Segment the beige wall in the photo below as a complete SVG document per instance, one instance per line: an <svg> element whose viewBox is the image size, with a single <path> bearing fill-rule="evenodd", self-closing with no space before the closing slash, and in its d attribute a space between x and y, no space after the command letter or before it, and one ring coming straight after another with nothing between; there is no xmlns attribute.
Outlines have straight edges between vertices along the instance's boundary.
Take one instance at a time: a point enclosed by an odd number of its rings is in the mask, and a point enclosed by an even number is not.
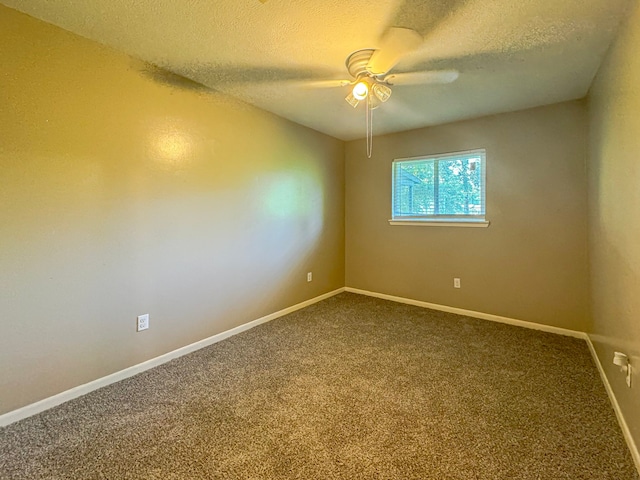
<svg viewBox="0 0 640 480"><path fill-rule="evenodd" d="M144 65L124 55L0 6L0 351L0 414L164 353L344 285L344 143L217 94L160 84L141 72ZM135 317L143 313L151 313L151 330L135 333ZM313 271L313 282L306 283L306 271Z"/></svg>
<svg viewBox="0 0 640 480"><path fill-rule="evenodd" d="M592 316L591 337L630 429L636 445L640 445L640 57L637 50L640 45L640 4L634 1L634 5L589 94L590 132L589 189L589 236ZM626 387L624 374L612 364L613 353L616 349L629 355L635 368L632 380L632 390Z"/></svg>
<svg viewBox="0 0 640 480"><path fill-rule="evenodd" d="M572 102L374 138L372 159L366 159L364 141L348 142L346 148L346 286L571 329L585 331L588 312L587 290L586 199L586 112L582 103ZM484 148L487 153L487 217L491 224L488 228L390 226L391 166L393 158ZM453 289L453 277L461 278L462 289Z"/></svg>

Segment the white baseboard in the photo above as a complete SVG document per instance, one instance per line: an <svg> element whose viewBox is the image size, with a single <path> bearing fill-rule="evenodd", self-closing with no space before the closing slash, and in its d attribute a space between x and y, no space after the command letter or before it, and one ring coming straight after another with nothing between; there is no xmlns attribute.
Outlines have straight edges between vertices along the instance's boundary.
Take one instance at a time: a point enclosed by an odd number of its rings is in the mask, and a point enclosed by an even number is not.
<svg viewBox="0 0 640 480"><path fill-rule="evenodd" d="M624 437L631 453L634 463L640 475L640 453L620 408L615 395L598 356L590 337L587 334L586 341L590 351L608 395Z"/></svg>
<svg viewBox="0 0 640 480"><path fill-rule="evenodd" d="M273 313L220 333L130 367L81 385L7 413L0 415L0 427L5 426L49 409L103 387L130 377L179 357L213 344L262 324L296 311L323 300L343 292L345 288L340 288Z"/></svg>
<svg viewBox="0 0 640 480"><path fill-rule="evenodd" d="M482 319L532 329L583 339L587 339L587 334L583 332L531 322L490 314L437 304L400 297L358 289L350 287L345 287L345 291L379 298L383 299L416 306Z"/></svg>

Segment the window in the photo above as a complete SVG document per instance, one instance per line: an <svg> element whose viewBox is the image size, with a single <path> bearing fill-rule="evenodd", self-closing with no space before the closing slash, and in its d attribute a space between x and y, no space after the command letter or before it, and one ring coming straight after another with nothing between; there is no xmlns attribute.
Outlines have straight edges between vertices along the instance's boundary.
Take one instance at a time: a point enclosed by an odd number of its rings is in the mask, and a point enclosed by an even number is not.
<svg viewBox="0 0 640 480"><path fill-rule="evenodd" d="M485 149L475 150L407 159L398 159L393 162L392 199L392 224L425 223L472 226L488 226L485 217Z"/></svg>

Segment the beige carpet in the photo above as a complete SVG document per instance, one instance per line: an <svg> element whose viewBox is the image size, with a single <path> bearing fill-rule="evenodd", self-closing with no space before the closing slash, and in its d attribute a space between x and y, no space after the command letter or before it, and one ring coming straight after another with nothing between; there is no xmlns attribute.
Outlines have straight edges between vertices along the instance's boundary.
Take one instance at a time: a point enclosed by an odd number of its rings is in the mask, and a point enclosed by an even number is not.
<svg viewBox="0 0 640 480"><path fill-rule="evenodd" d="M345 293L0 430L0 479L572 479L639 479L602 384L584 341Z"/></svg>

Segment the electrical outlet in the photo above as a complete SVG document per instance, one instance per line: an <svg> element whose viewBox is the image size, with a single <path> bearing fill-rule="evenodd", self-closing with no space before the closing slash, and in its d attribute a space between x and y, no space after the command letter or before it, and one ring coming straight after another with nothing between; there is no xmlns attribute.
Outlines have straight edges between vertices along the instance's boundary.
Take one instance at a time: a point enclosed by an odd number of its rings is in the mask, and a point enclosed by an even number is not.
<svg viewBox="0 0 640 480"><path fill-rule="evenodd" d="M312 280L312 272L308 272L307 275L307 282L311 282Z"/></svg>
<svg viewBox="0 0 640 480"><path fill-rule="evenodd" d="M626 373L626 383L629 388L631 388L632 366L627 355L621 352L616 351L614 354L613 362L616 366L620 367L620 371Z"/></svg>
<svg viewBox="0 0 640 480"><path fill-rule="evenodd" d="M454 278L454 288L461 288L461 285L460 278Z"/></svg>
<svg viewBox="0 0 640 480"><path fill-rule="evenodd" d="M137 317L137 331L139 332L145 330L149 328L149 314L144 314Z"/></svg>

